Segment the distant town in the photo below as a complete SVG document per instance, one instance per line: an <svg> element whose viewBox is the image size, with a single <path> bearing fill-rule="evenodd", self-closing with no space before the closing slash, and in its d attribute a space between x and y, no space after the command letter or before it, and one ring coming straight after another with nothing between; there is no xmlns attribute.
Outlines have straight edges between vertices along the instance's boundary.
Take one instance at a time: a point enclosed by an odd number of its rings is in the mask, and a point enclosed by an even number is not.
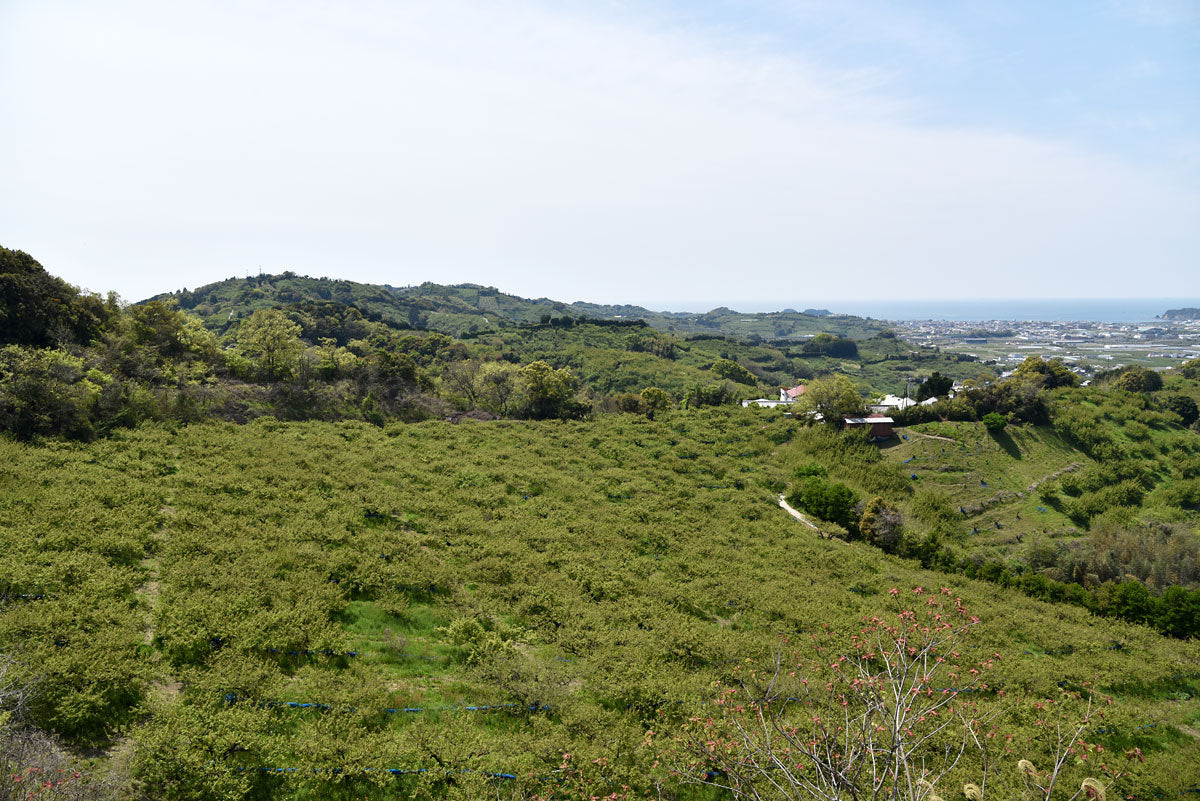
<svg viewBox="0 0 1200 801"><path fill-rule="evenodd" d="M1200 357L1200 320L1162 319L1149 323L1126 323L1071 321L898 321L894 323L897 333L915 343L951 351L968 353L1007 372L1030 355L1061 359L1082 375L1132 364L1167 370L1183 361Z"/></svg>

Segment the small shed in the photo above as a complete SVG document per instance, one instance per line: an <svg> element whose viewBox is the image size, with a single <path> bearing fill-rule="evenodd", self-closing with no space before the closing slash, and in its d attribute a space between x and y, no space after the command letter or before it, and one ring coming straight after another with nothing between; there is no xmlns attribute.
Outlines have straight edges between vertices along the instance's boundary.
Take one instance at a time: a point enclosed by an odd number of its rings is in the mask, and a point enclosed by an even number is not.
<svg viewBox="0 0 1200 801"><path fill-rule="evenodd" d="M878 416L871 416L867 417L853 417L844 419L846 428L867 428L870 435L877 439L887 439L892 437L894 420L890 417Z"/></svg>

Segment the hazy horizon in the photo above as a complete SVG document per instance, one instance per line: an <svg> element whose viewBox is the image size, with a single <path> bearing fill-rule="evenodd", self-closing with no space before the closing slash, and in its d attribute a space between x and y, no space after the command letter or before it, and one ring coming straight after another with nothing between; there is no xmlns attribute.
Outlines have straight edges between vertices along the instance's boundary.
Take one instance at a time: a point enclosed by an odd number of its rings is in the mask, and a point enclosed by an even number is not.
<svg viewBox="0 0 1200 801"><path fill-rule="evenodd" d="M751 299L642 301L636 298L599 299L584 297L555 297L550 295L523 293L490 283L458 281L446 285L475 284L492 287L503 293L530 299L547 299L558 302L641 307L653 312L670 313L704 313L721 307L748 314L779 312L787 310L824 309L833 313L889 320L1003 321L1062 321L1079 320L1121 322L1150 321L1171 308L1200 307L1200 297L1120 297L998 298L976 297L930 299L920 298L833 298L791 301ZM123 301L136 303L158 295L185 289L194 291L206 285L189 287L175 287L134 299L122 297ZM335 280L355 280L336 275L306 275L290 271L305 277ZM399 284L385 282L356 282L396 287L417 286L424 282ZM253 276L241 275L221 280L234 280ZM89 291L104 292L94 287L83 287ZM262 274L278 276L287 271Z"/></svg>
<svg viewBox="0 0 1200 801"><path fill-rule="evenodd" d="M1200 297L1127 296L999 297L966 296L955 298L827 298L812 300L783 301L747 298L685 300L659 299L644 300L611 296L604 299L589 297L561 297L517 291L491 282L467 281L428 281L444 285L475 284L494 288L503 293L529 299L546 299L566 303L591 303L599 305L621 305L638 306L655 312L688 312L701 313L722 307L745 313L767 313L788 310L825 309L835 313L851 313L848 308L895 308L927 306L935 309L957 306L1038 306L1049 308L1059 305L1133 305L1146 308L1162 305L1161 313L1171 308L1200 307ZM121 297L126 302L140 302L155 296L185 289L192 290L222 281L253 277L260 274L276 276L291 272L299 276L317 279L341 280L399 288L419 285L427 281L400 283L385 281L362 281L344 275L300 273L294 270L278 271L235 275L193 286L179 286L161 289L137 298ZM102 294L108 291L104 288L84 286L85 290ZM925 319L912 317L904 319Z"/></svg>

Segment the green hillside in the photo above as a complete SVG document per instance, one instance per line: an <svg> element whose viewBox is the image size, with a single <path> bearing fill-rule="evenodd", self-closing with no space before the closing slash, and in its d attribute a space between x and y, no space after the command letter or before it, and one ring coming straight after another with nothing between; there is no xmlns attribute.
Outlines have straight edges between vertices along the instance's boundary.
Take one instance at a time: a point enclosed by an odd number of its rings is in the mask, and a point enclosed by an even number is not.
<svg viewBox="0 0 1200 801"><path fill-rule="evenodd" d="M0 288L7 304L0 345L0 771L21 798L112 799L717 799L794 797L801 771L929 769L939 798L958 798L964 782L987 783L989 797L1036 799L1066 797L1156 799L1195 793L1200 777L1200 360L1160 373L1135 366L1098 373L1088 387L1060 361L1029 357L1005 380L971 357L913 345L864 321L812 316L828 329L800 338L726 333L736 313L717 309L704 332L637 319L615 306L607 317L473 287L386 288L284 276L222 282L200 295L122 306L58 282L27 254L0 249ZM872 394L908 390L936 401L894 412L895 434L875 441L853 425ZM766 410L739 404L802 381L808 389L796 405ZM875 777L855 772L847 797L873 797ZM934 801L915 783L890 801Z"/></svg>
<svg viewBox="0 0 1200 801"><path fill-rule="evenodd" d="M826 332L854 338L868 337L885 329L882 322L842 315L816 316L792 312L744 314L724 307L705 313L656 312L638 306L559 302L544 298L528 299L501 292L495 288L469 284L446 286L426 282L417 286L399 287L299 276L289 273L233 278L196 288L157 295L149 300L176 299L180 307L200 315L211 329L222 331L256 310L305 301L332 301L356 307L367 316L397 326L430 329L455 336L493 330L520 323L540 323L551 317L641 320L658 329L684 334L716 333L745 338L776 339L796 338Z"/></svg>
<svg viewBox="0 0 1200 801"><path fill-rule="evenodd" d="M671 735L707 707L717 680L730 681L746 658L770 658L777 636L853 626L858 617L894 607L889 588L948 587L981 621L962 646L992 663L987 685L1004 693L980 699L1005 709L1000 730L1015 737L1017 756L1045 765L1049 744L1027 712L1038 699L1060 699L1063 685L1093 687L1112 702L1086 731L1120 773L1112 790L1137 799L1192 787L1200 759L1200 649L1139 626L1096 618L1078 607L1040 602L994 584L928 572L868 545L824 539L777 507L776 498L797 467L816 459L834 476L850 477L854 460L824 433L777 416L718 410L662 418L614 414L586 422L397 425L384 429L360 423L147 426L91 444L2 442L7 502L0 512L11 594L47 596L5 605L0 639L45 675L34 719L70 739L107 748L92 770L129 771L152 798L472 798L544 793L571 799L628 788L629 797L713 798L664 767L679 746ZM916 497L887 453L869 484L900 505ZM1068 455L1051 439L1026 444L1048 468ZM1096 766L1074 765L1067 772L1075 783ZM979 767L972 761L953 776L967 781Z"/></svg>
<svg viewBox="0 0 1200 801"><path fill-rule="evenodd" d="M885 334L881 323L845 316L815 316L786 312L746 315L722 308L706 314L664 314L633 306L569 305L543 299L527 300L475 285L443 286L428 283L415 287L397 288L285 275L227 280L191 291L163 294L150 300L172 299L215 331L234 335L241 320L260 309L296 310L294 320L315 308L338 305L359 310L367 322L375 321L394 329L420 328L466 339L472 353L482 357L514 353L523 363L540 359L560 367L571 367L594 393L633 392L658 384L680 398L688 386L712 381L707 371L717 357L737 361L758 379L757 391L744 391L743 396L776 395L775 389L819 375L846 371L866 394L900 393L935 370L956 379L976 378L989 370L969 357L913 345ZM802 339L817 334L858 339L857 353L827 356ZM638 320L663 333L657 349L646 349L636 341L648 337L635 331ZM631 328L605 326L604 322L626 324ZM790 345L777 340L801 337Z"/></svg>

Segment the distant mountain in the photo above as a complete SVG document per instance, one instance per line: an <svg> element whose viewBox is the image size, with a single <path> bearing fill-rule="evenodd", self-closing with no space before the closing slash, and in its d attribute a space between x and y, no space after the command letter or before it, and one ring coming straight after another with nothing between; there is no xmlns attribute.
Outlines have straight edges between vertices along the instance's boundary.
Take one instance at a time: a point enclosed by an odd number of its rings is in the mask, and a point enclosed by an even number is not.
<svg viewBox="0 0 1200 801"><path fill-rule="evenodd" d="M653 311L640 306L595 304L586 302L566 303L545 298L528 299L476 284L442 285L431 283L402 287L284 274L233 278L196 288L158 295L147 300L176 299L181 307L201 316L209 328L221 331L257 309L303 302L333 301L357 308L364 316L400 328L430 329L456 336L545 321L549 318L641 319L654 328L684 334L707 334L766 339L801 338L824 332L855 338L872 337L887 327L880 321L845 315L832 315L825 309L802 313L791 310L769 313L741 313L723 306L704 313Z"/></svg>
<svg viewBox="0 0 1200 801"><path fill-rule="evenodd" d="M1159 316L1162 319L1175 320L1200 320L1200 308L1186 307L1184 308L1168 310Z"/></svg>

